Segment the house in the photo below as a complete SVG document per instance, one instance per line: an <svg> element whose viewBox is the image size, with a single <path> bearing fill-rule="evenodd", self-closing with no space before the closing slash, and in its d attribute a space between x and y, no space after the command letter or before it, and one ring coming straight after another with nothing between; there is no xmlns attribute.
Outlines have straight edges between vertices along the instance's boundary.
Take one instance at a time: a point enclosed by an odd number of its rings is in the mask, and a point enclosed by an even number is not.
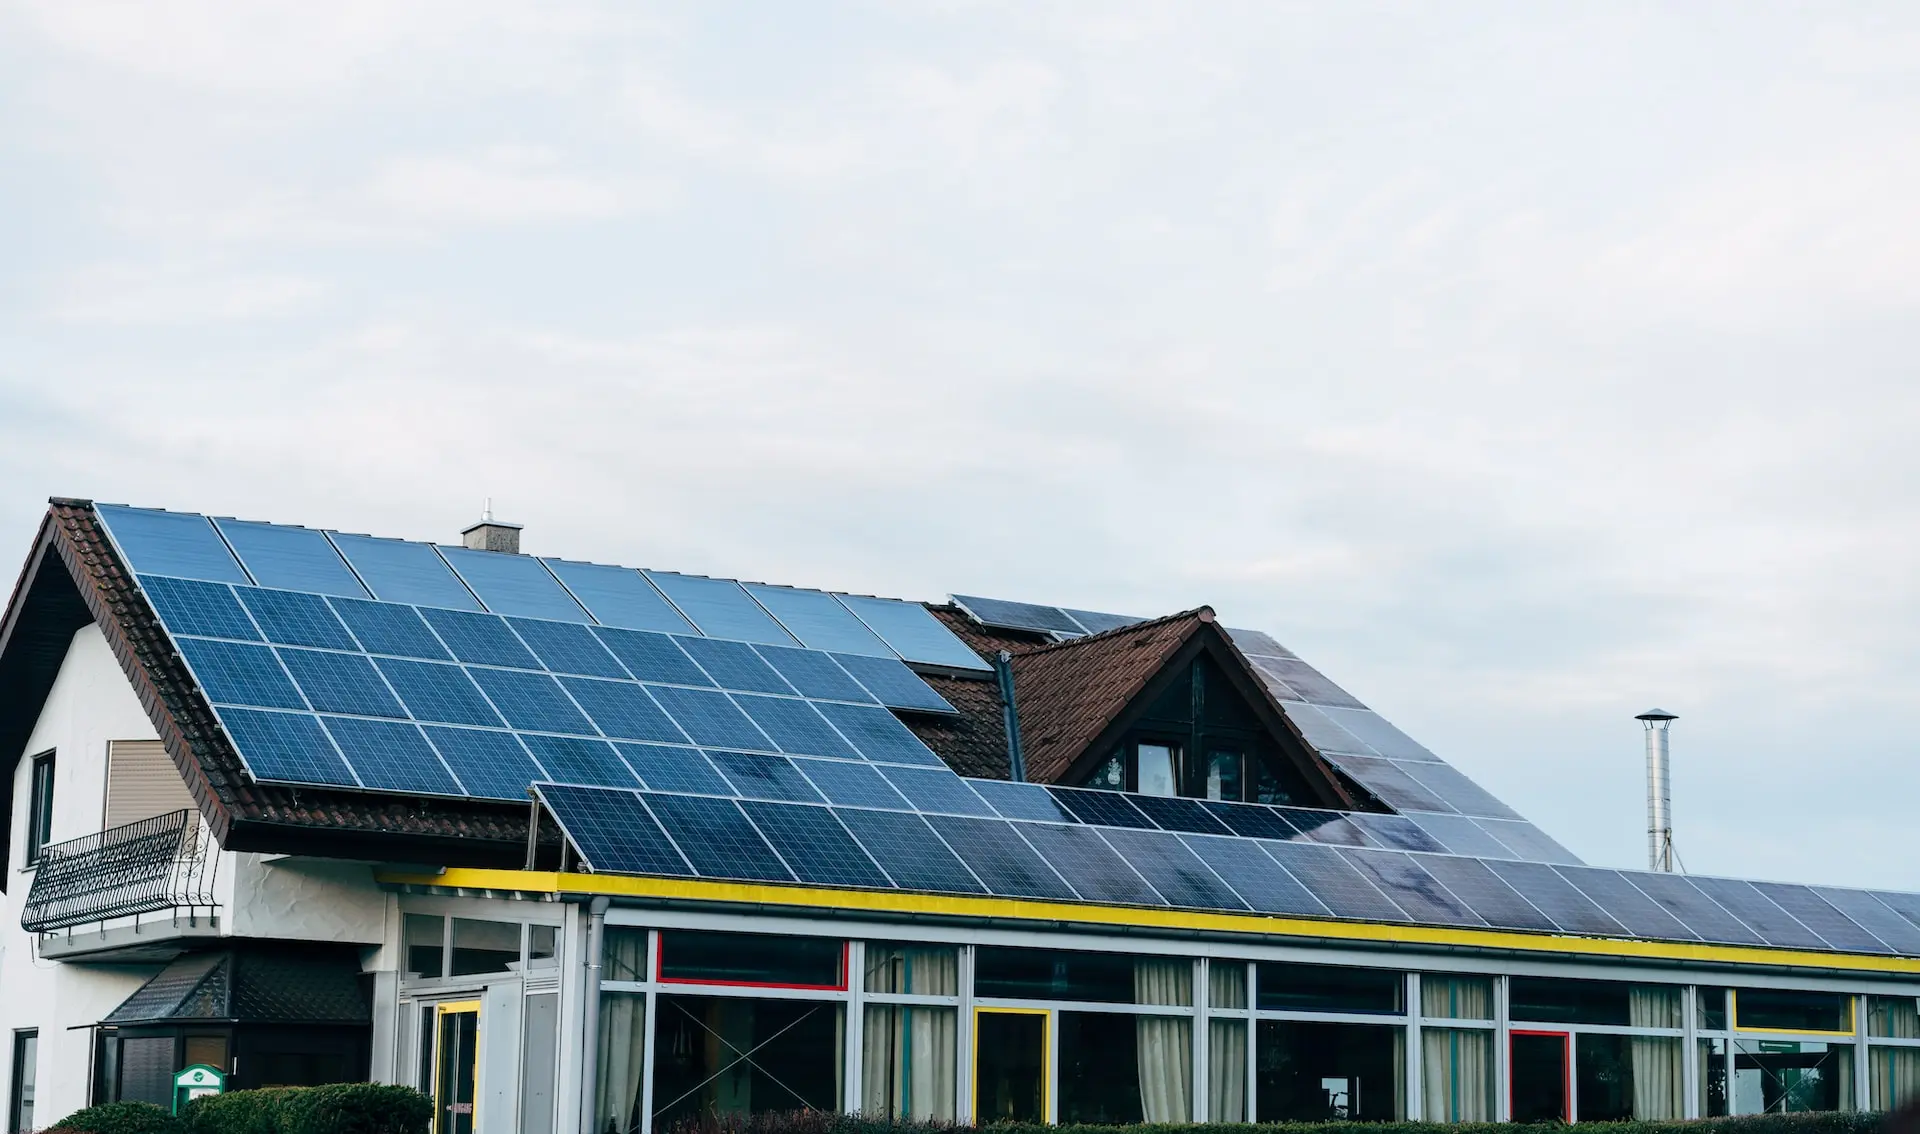
<svg viewBox="0 0 1920 1134"><path fill-rule="evenodd" d="M177 1069L212 1064L237 1088L367 1078L415 1085L435 1098L437 1134L640 1130L706 1111L840 1109L914 1118L1080 1122L1422 1117L1439 1121L1640 1118L1888 1107L1920 1090L1920 896L1592 867L1263 632L1228 628L1206 607L1150 619L965 596L927 604L520 555L516 528L487 520L450 546L55 498L0 622L0 746L7 855L0 1009L8 1130L31 1129L93 1100L168 1099Z"/></svg>

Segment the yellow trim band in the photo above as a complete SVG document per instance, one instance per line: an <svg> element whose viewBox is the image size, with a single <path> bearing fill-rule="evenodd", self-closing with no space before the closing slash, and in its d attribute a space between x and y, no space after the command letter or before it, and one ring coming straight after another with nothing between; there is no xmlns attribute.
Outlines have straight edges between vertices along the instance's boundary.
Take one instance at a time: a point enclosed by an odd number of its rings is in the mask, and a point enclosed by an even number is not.
<svg viewBox="0 0 1920 1134"><path fill-rule="evenodd" d="M1784 949L1565 936L1508 930L1484 930L1359 922L1322 921L1291 917L1113 906L1012 898L935 895L909 892L848 890L756 883L575 873L451 868L437 875L382 873L377 878L387 884L546 894L692 900L755 905L957 917L1306 938L1327 941L1405 944L1508 950L1567 956L1798 968L1920 977L1920 958L1822 953Z"/></svg>

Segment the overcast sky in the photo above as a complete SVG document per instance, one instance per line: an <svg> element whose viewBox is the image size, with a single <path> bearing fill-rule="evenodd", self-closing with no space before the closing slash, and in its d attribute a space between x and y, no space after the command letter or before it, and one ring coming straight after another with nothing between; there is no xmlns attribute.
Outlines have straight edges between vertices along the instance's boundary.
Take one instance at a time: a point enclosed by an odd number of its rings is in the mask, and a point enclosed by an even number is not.
<svg viewBox="0 0 1920 1134"><path fill-rule="evenodd" d="M1920 889L1913 806L1920 780L1920 319L1920 10L1911 5L1639 4L926 4L229 3L0 0L0 559L25 553L50 493L420 538L451 539L491 495L538 553L920 598L975 593L1150 615L1211 603L1229 624L1264 628L1596 863L1644 865L1644 770L1637 712L1655 703L1681 714L1674 730L1677 847L1692 871Z"/></svg>

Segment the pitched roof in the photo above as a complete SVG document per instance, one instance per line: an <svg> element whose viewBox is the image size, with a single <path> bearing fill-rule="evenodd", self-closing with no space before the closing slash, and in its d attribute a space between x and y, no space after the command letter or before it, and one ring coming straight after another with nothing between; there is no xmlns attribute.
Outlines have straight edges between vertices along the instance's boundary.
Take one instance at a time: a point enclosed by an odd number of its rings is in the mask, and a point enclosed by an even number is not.
<svg viewBox="0 0 1920 1134"><path fill-rule="evenodd" d="M210 952L184 955L168 965L101 1021L106 1024L123 1025L192 1021L361 1024L370 1020L370 1010L352 949L304 949L277 941L267 949L237 946Z"/></svg>

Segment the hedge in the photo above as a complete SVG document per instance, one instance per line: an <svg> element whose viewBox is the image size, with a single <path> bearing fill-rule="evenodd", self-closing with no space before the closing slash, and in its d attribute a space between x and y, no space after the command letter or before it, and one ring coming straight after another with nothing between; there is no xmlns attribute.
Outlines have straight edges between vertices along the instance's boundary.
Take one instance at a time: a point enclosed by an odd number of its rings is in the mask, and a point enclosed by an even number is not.
<svg viewBox="0 0 1920 1134"><path fill-rule="evenodd" d="M1423 1122L1375 1123L1348 1122L1241 1124L1142 1124L1123 1127L1063 1124L1055 1126L1021 1123L997 1123L978 1128L936 1123L895 1122L817 1111L752 1114L706 1115L685 1119L670 1126L661 1134L1112 1134L1122 1128L1129 1134L1516 1134L1513 1124L1470 1123L1446 1124ZM1881 1134L1885 1115L1874 1113L1822 1113L1746 1116L1696 1121L1552 1123L1558 1134Z"/></svg>
<svg viewBox="0 0 1920 1134"><path fill-rule="evenodd" d="M186 1134L427 1134L434 1108L428 1097L408 1087L366 1083L343 1083L314 1087L277 1088L230 1092L193 1101L186 1110Z"/></svg>
<svg viewBox="0 0 1920 1134"><path fill-rule="evenodd" d="M119 1102L85 1108L69 1115L46 1130L44 1134L157 1134L182 1134L185 1128L181 1121L159 1106L142 1102Z"/></svg>

